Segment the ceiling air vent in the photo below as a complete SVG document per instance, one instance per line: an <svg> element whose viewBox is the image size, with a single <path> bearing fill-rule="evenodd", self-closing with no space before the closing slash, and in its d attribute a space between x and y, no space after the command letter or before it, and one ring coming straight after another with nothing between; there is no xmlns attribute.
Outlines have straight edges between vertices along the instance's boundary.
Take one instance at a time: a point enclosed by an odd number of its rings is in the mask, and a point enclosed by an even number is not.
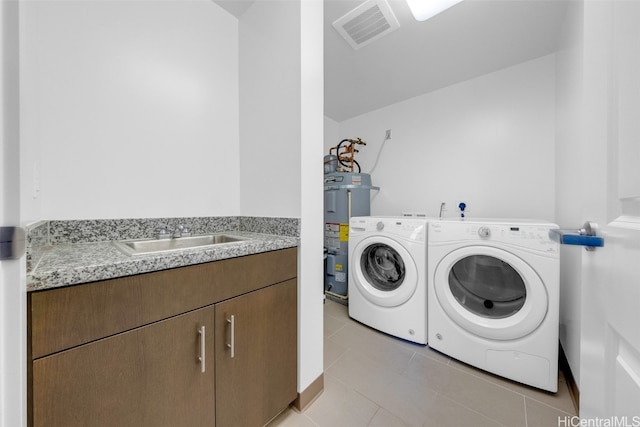
<svg viewBox="0 0 640 427"><path fill-rule="evenodd" d="M399 23L386 0L368 0L334 22L333 26L354 49L358 49L370 43L399 28Z"/></svg>

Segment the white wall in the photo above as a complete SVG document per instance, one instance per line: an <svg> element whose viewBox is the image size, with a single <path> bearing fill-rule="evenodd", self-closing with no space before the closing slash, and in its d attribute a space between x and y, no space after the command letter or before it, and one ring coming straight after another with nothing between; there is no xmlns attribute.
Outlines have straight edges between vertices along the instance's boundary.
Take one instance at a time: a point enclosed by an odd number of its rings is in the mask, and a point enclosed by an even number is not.
<svg viewBox="0 0 640 427"><path fill-rule="evenodd" d="M298 390L303 391L317 378L322 374L324 363L323 340L324 324L323 248L324 244L323 205L324 198L322 186L323 169L318 160L322 158L323 138L324 86L323 18L324 10L322 0L306 0L301 2L301 110L302 131L300 140L301 152L301 169L300 173L301 191L301 243L299 251L299 327L298 331L299 347L299 367Z"/></svg>
<svg viewBox="0 0 640 427"><path fill-rule="evenodd" d="M323 284L322 188L323 88L322 64L323 56L323 9L321 1L313 0L298 2L270 1L255 2L240 18L240 141L241 175L241 211L243 215L301 217L301 242L298 255L298 391L303 392L323 372Z"/></svg>
<svg viewBox="0 0 640 427"><path fill-rule="evenodd" d="M24 203L26 214L36 219L73 219L233 215L239 214L238 81L237 19L209 0L167 1L53 1L22 1L21 25L23 144L27 159L23 161L23 194L29 196ZM35 174L40 176L40 201L33 199Z"/></svg>
<svg viewBox="0 0 640 427"><path fill-rule="evenodd" d="M373 185L381 187L379 193L373 195L371 209L372 215L397 215L403 212L421 212L433 217L438 215L441 202L448 206L444 216L458 216L457 202L465 201L469 210L467 216L554 219L555 153L554 131L555 121L555 57L550 55L401 102L343 122L339 124L340 139L360 137L368 143L356 157L365 172L369 172L382 145L386 129L392 129L392 139L385 143L377 166L372 176Z"/></svg>
<svg viewBox="0 0 640 427"><path fill-rule="evenodd" d="M340 141L340 123L326 116L324 118L324 155L329 155L329 148L336 146Z"/></svg>
<svg viewBox="0 0 640 427"><path fill-rule="evenodd" d="M274 0L258 1L240 17L240 106L241 210L243 215L299 217L300 213L300 101L300 2Z"/></svg>
<svg viewBox="0 0 640 427"><path fill-rule="evenodd" d="M584 136L582 132L583 102L583 2L570 2L560 40L561 49L557 52L557 101L556 140L556 222L563 228L572 229L582 225L575 221L581 219L583 207L582 199L583 173L580 157L584 149ZM568 246L561 246L560 299L560 340L576 382L580 387L580 374L582 274L581 264L582 252L579 248Z"/></svg>

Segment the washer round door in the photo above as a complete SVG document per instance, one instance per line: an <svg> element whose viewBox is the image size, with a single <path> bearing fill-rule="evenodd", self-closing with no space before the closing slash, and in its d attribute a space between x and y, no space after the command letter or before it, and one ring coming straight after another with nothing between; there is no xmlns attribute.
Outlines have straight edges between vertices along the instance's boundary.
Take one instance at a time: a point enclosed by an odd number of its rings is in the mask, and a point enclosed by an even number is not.
<svg viewBox="0 0 640 427"><path fill-rule="evenodd" d="M379 306L388 307L398 306L409 300L417 288L418 276L416 265L408 251L402 245L391 239L381 236L377 236L364 239L353 249L351 270L355 284L358 290L368 301Z"/></svg>
<svg viewBox="0 0 640 427"><path fill-rule="evenodd" d="M469 246L452 251L442 259L436 268L433 280L435 292L439 303L449 317L462 328L480 337L498 340L507 340L521 338L534 331L544 320L548 307L548 296L544 284L536 272L522 259L511 253L497 248L484 246Z"/></svg>

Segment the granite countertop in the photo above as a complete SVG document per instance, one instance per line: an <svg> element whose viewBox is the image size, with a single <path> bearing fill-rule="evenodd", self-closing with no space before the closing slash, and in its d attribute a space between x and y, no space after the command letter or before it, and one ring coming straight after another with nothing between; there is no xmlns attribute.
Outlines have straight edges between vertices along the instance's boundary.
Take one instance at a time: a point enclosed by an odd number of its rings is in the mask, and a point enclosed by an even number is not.
<svg viewBox="0 0 640 427"><path fill-rule="evenodd" d="M43 252L34 268L27 275L27 291L29 292L126 276L197 264L299 246L299 238L295 237L244 231L233 231L228 233L249 238L249 240L220 244L214 246L186 249L149 255L128 256L115 247L112 241L55 244L47 247Z"/></svg>

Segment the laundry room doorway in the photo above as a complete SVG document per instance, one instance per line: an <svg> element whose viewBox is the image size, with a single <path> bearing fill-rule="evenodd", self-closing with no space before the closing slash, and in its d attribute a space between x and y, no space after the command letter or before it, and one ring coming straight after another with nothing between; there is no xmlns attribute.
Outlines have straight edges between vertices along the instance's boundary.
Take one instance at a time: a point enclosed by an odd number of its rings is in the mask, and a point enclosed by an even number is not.
<svg viewBox="0 0 640 427"><path fill-rule="evenodd" d="M624 425L637 425L640 420L640 336L638 329L640 322L640 272L637 265L640 258L640 137L640 124L637 119L640 112L640 38L640 2L611 0L602 2L584 2L584 137L584 152L580 154L583 166L584 186L579 191L585 219L599 223L598 234L604 237L604 247L582 252L582 290L580 388L580 415L582 419L608 418Z"/></svg>

